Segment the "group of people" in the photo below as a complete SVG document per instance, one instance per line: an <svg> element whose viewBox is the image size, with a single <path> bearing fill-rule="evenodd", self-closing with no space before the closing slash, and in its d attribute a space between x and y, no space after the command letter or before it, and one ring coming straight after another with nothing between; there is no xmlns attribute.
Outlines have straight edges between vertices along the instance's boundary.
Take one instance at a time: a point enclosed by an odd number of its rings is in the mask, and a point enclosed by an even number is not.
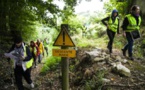
<svg viewBox="0 0 145 90"><path fill-rule="evenodd" d="M31 88L34 88L34 85L31 78L31 70L33 65L35 65L36 68L37 59L38 59L38 63L41 63L42 59L43 55L44 57L44 52L46 49L46 53L48 57L48 46L47 48L48 42L45 41L48 39L46 39L42 42L38 39L36 43L34 41L30 41L30 44L27 45L27 44L23 42L23 40L21 36L16 36L14 39L14 43L10 49L8 53L5 53L5 57L10 58L14 60L14 74L16 83L18 90L24 90L23 82L22 78L24 77L24 78L28 84L29 84ZM43 44L44 43L46 44Z"/></svg>
<svg viewBox="0 0 145 90"><path fill-rule="evenodd" d="M49 43L48 42L47 38L46 37L42 43L38 38L36 44L34 41L30 41L30 47L32 54L32 55L34 62L35 67L37 67L37 62L36 61L38 58L38 62L41 63L42 57L44 56L44 52L45 50L48 57L48 47L47 47Z"/></svg>
<svg viewBox="0 0 145 90"><path fill-rule="evenodd" d="M133 44L135 39L140 38L140 34L139 31L141 23L140 11L140 7L137 5L133 5L130 10L131 10L129 14L126 15L123 21L123 23L121 27L122 27L123 31L123 36L125 36L127 40L127 44L123 47L125 48L122 48L122 53L125 57L126 56L126 52L128 49L128 55L130 60L134 60L133 55ZM112 12L111 16L107 17L103 19L102 18L102 22L107 28L107 34L109 38L109 41L107 47L109 51L110 55L112 52L113 41L116 33L119 34L120 34L119 29L119 25L120 27L119 23L118 12L115 8Z"/></svg>
<svg viewBox="0 0 145 90"><path fill-rule="evenodd" d="M34 62L35 68L37 65L37 60L38 58L38 63L41 63L42 59L43 55L44 57L44 52L45 50L48 57L48 49L47 44L48 46L48 42L47 38L42 42L38 39L36 43L34 41L30 41L30 45L27 45L23 42L22 37L19 36L14 39L14 45L12 45L12 47L9 51L8 53L13 55L17 57L13 57L12 59L14 59L14 74L16 82L16 84L18 88L18 90L24 90L23 84L22 81L22 77L24 77L27 83L30 84L31 87L34 88L34 85L31 79L31 69ZM132 50L134 39L138 38L139 36L138 31L141 23L141 18L139 14L140 14L140 7L136 5L135 5L131 7L131 13L125 16L122 26L123 30L123 35L127 37L126 38L128 42L124 47L122 50L123 55L126 56L126 52L128 49L128 54L130 59L133 60L133 56L132 51L134 50ZM120 34L119 31L119 23L118 12L115 8L115 10L113 10L111 16L107 17L103 19L102 18L102 22L107 28L107 34L109 38L109 41L107 47L110 53L112 53L112 50L113 42L116 32L118 33L116 34ZM138 36L134 36L134 35L138 35ZM7 54L6 57L8 57L9 58Z"/></svg>

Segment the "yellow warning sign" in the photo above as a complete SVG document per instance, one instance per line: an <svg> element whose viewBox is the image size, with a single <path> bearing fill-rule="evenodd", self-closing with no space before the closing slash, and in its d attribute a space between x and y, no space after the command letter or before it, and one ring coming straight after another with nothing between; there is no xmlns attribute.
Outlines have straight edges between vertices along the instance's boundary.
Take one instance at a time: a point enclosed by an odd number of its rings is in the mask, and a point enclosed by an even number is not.
<svg viewBox="0 0 145 90"><path fill-rule="evenodd" d="M58 36L56 40L53 45L54 46L67 46L74 47L75 45L72 40L67 31L67 29L68 29L66 24L65 24L61 26L61 31Z"/></svg>
<svg viewBox="0 0 145 90"><path fill-rule="evenodd" d="M53 53L53 56L66 57L76 57L76 51L75 50L71 50L61 49L55 49L51 50L53 51L52 55Z"/></svg>

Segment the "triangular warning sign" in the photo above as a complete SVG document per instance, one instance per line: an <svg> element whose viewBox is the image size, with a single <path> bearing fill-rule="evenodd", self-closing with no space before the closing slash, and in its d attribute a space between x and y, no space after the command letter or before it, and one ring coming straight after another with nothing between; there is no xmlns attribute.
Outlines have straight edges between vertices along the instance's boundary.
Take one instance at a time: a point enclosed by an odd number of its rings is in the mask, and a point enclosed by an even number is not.
<svg viewBox="0 0 145 90"><path fill-rule="evenodd" d="M63 26L60 33L59 34L53 45L54 46L64 46L75 47L75 45L72 40L67 31L66 32L67 28L64 26Z"/></svg>

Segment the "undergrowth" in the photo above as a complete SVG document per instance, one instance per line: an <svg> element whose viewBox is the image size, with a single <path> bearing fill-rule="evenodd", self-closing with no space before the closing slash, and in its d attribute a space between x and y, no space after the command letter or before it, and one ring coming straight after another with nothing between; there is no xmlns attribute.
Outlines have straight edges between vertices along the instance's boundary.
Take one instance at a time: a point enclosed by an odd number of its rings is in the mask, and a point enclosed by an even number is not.
<svg viewBox="0 0 145 90"><path fill-rule="evenodd" d="M56 57L50 56L46 61L44 65L41 70L41 73L46 73L46 72L51 70L55 70L58 65L59 64L61 60L60 57Z"/></svg>

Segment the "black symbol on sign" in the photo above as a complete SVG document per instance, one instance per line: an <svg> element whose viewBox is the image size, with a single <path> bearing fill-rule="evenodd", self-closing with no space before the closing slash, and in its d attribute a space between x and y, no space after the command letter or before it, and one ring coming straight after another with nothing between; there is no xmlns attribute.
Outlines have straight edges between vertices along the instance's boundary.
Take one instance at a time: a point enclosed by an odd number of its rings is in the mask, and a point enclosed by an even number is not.
<svg viewBox="0 0 145 90"><path fill-rule="evenodd" d="M63 31L62 35L63 33L63 45L65 45L65 32Z"/></svg>

